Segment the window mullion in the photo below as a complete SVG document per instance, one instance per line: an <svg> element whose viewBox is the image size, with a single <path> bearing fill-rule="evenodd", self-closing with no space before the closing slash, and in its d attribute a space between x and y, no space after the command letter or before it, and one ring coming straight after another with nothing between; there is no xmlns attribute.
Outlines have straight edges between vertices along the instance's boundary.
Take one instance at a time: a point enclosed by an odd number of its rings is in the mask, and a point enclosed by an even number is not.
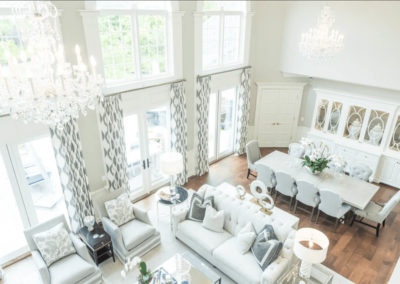
<svg viewBox="0 0 400 284"><path fill-rule="evenodd" d="M141 70L141 62L139 44L139 38L138 19L136 10L131 15L132 31L133 45L133 49L135 56L135 60L136 78L140 81L142 77Z"/></svg>

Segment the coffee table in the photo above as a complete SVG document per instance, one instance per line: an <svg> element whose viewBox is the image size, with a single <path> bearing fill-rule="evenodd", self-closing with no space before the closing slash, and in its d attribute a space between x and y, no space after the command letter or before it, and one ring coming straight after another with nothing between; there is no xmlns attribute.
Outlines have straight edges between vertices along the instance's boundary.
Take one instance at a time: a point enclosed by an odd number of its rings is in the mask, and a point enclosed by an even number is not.
<svg viewBox="0 0 400 284"><path fill-rule="evenodd" d="M190 281L191 284L221 284L221 277L214 269L204 262L197 256L189 252L185 252L181 254L182 258L190 263L191 267L189 271ZM159 268L163 268L174 277L176 273L176 267L177 257L179 257L179 254L175 254L175 255L162 264Z"/></svg>

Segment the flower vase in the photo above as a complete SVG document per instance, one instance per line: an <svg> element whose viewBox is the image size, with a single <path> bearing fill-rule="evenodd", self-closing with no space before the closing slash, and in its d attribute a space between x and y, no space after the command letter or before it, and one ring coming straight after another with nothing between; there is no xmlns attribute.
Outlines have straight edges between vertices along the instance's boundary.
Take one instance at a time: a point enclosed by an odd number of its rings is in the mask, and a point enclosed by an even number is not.
<svg viewBox="0 0 400 284"><path fill-rule="evenodd" d="M317 171L317 170L313 172L311 168L307 166L305 166L305 167L309 173L311 173L313 175L319 175L323 172L321 171Z"/></svg>

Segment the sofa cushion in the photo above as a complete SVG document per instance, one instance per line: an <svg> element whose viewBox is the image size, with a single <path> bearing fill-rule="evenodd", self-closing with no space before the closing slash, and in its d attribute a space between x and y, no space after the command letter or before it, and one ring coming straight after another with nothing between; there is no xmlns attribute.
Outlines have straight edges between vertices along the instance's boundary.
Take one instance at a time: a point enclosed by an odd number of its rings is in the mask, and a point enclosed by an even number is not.
<svg viewBox="0 0 400 284"><path fill-rule="evenodd" d="M194 221L186 220L178 224L178 228L179 232L189 238L209 253L211 254L213 250L221 244L228 239L232 237L232 235L225 231L220 233L211 231L203 227L201 223Z"/></svg>
<svg viewBox="0 0 400 284"><path fill-rule="evenodd" d="M223 210L219 211L215 210L212 206L207 206L205 215L202 223L203 227L204 227L212 231L219 232L219 233L223 232L224 218L224 212Z"/></svg>
<svg viewBox="0 0 400 284"><path fill-rule="evenodd" d="M190 207L187 215L187 219L194 221L202 222L204 218L207 206L208 207L209 206L213 207L215 205L213 204L214 198L212 197L204 198L200 195L196 193L193 193L190 203Z"/></svg>
<svg viewBox="0 0 400 284"><path fill-rule="evenodd" d="M72 254L52 264L49 268L51 283L62 284L78 283L83 279L94 273L96 269L94 265L87 262L77 254Z"/></svg>
<svg viewBox="0 0 400 284"><path fill-rule="evenodd" d="M134 219L135 217L133 213L133 205L130 200L128 195L126 194L121 194L118 198L107 201L104 204L105 207L108 215L111 220L112 221L118 226L120 226Z"/></svg>
<svg viewBox="0 0 400 284"><path fill-rule="evenodd" d="M51 264L64 257L72 254L76 252L69 235L63 223L60 223L47 230L33 235L32 237L42 256L47 266L50 266Z"/></svg>
<svg viewBox="0 0 400 284"><path fill-rule="evenodd" d="M248 279L248 283L260 283L262 273L263 273L254 256L249 250L246 254L242 254L237 248L236 238L231 238L216 248L213 252L213 257L218 260L218 262L222 263L231 270L240 272L243 276L244 279Z"/></svg>
<svg viewBox="0 0 400 284"><path fill-rule="evenodd" d="M258 263L263 270L265 270L271 262L272 263L275 259L277 259L282 248L282 244L276 237L272 225L266 225L263 230L260 231L257 236L252 247L252 252L257 260Z"/></svg>
<svg viewBox="0 0 400 284"><path fill-rule="evenodd" d="M154 235L156 231L155 228L147 224L136 219L133 220L121 226L120 227L124 244L127 250L130 250L136 247L147 239Z"/></svg>

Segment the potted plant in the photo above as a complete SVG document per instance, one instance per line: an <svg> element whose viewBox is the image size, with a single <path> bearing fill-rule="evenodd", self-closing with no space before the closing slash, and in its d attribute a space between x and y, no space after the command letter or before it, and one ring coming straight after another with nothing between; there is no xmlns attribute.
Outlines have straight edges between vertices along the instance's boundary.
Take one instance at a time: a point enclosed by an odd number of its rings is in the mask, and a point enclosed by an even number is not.
<svg viewBox="0 0 400 284"><path fill-rule="evenodd" d="M150 270L147 269L147 264L138 257L134 257L133 259L128 259L125 265L124 266L124 270L120 271L123 278L126 278L128 272L132 270L137 266L138 266L140 274L137 279L139 284L150 284L152 280L153 276L153 275Z"/></svg>
<svg viewBox="0 0 400 284"><path fill-rule="evenodd" d="M328 167L328 163L332 160L330 160L330 155L329 150L327 145L321 142L318 146L314 143L312 142L308 142L307 145L309 148L308 155L306 154L302 163L302 165L308 169L311 173L316 175L321 173L324 169Z"/></svg>

